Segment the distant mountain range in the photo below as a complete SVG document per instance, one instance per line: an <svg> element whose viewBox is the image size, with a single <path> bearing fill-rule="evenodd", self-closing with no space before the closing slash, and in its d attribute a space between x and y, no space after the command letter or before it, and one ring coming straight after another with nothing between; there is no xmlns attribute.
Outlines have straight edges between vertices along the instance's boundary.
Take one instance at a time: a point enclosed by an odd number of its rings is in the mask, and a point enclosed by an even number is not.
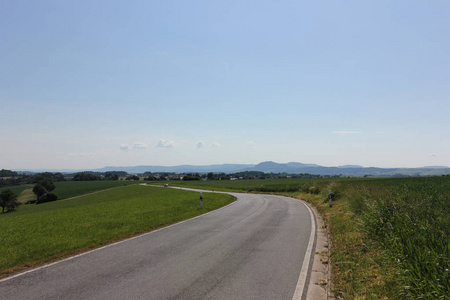
<svg viewBox="0 0 450 300"><path fill-rule="evenodd" d="M327 167L314 164L305 164L297 162L279 163L269 161L256 164L231 164L199 165L160 166L134 166L124 167L108 166L100 169L82 170L85 171L104 172L111 171L124 171L133 174L148 172L202 173L206 173L210 172L217 173L235 173L245 171L259 171L267 173L285 173L294 174L305 173L317 175L323 175L362 176L427 176L446 175L450 174L450 168L446 166L430 166L419 168L390 168L364 167L357 165L346 165L335 167ZM36 172L41 172L45 171L73 173L83 171L81 170L33 170ZM17 171L25 171L23 170L14 170Z"/></svg>
<svg viewBox="0 0 450 300"><path fill-rule="evenodd" d="M426 176L445 175L450 174L450 168L446 166L432 166L420 168L390 168L364 167L357 165L346 165L335 167L327 167L314 164L305 164L297 162L279 163L269 161L256 164L222 164L198 166L194 165L185 165L166 167L168 166L146 166L124 167L115 167L111 166L93 170L98 172L115 171L125 171L129 173L160 172L165 172L188 173L192 172L205 173L211 172L216 173L234 173L244 171L259 171L267 173L287 173L294 174L305 173L317 175L332 175L355 176Z"/></svg>

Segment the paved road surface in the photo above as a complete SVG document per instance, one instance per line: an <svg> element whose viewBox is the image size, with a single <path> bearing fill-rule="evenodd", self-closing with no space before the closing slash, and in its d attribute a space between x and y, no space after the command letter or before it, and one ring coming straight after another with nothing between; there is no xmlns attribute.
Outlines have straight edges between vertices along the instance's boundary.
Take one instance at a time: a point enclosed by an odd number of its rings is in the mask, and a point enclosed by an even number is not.
<svg viewBox="0 0 450 300"><path fill-rule="evenodd" d="M13 278L0 280L0 299L7 299L169 299L293 299L311 232L311 217L305 205L298 200L270 195L234 194L238 198L236 202L226 207L202 216L144 235L41 268Z"/></svg>

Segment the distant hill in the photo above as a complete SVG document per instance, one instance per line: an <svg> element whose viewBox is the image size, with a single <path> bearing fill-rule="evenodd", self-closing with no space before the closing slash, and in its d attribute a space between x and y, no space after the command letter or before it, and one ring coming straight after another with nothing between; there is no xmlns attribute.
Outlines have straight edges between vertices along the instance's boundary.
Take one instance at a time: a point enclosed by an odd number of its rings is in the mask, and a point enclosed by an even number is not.
<svg viewBox="0 0 450 300"><path fill-rule="evenodd" d="M422 168L431 169L447 169L450 167L446 166L427 166Z"/></svg>
<svg viewBox="0 0 450 300"><path fill-rule="evenodd" d="M450 168L381 168L371 167L367 168L356 165L348 165L337 167L328 167L316 165L310 165L295 163L281 164L273 162L264 162L255 166L253 170L276 173L305 173L317 175L323 175L362 176L430 176L450 174Z"/></svg>
<svg viewBox="0 0 450 300"><path fill-rule="evenodd" d="M339 168L364 168L364 167L357 165L346 165L342 166L337 167Z"/></svg>
<svg viewBox="0 0 450 300"><path fill-rule="evenodd" d="M450 174L450 168L443 166L434 166L419 168L384 168L370 167L368 168L357 165L345 165L337 167L328 167L315 164L305 164L297 162L281 163L268 161L257 164L225 164L203 165L156 166L129 166L125 167L109 166L100 169L80 170L70 170L71 173L82 171L107 172L108 171L124 171L133 174L149 172L155 173L160 172L189 173L235 173L245 171L258 171L268 173L310 174L317 175L321 175L364 176L431 176L446 175ZM42 172L46 171L59 172L69 172L68 170L34 170L34 172Z"/></svg>
<svg viewBox="0 0 450 300"><path fill-rule="evenodd" d="M166 166L146 166L124 167L114 167L112 166L94 170L98 172L115 171L125 171L129 173L160 172L193 173L206 173L210 172L217 173L234 173L244 171L258 171L268 173L287 173L294 174L305 173L317 175L327 175L331 176L335 175L350 176L433 176L450 174L450 168L444 167L412 168L384 168L370 167L368 168L357 165L345 165L337 167L327 167L314 164L305 164L297 162L282 163L278 163L271 161L267 161L256 164L223 164L198 166L194 165Z"/></svg>
<svg viewBox="0 0 450 300"><path fill-rule="evenodd" d="M118 171L125 171L129 173L161 172L189 173L206 173L210 172L217 173L233 173L249 169L255 166L254 165L246 164L218 164L216 165L205 165L201 166L191 165L167 166L145 166L123 167L116 167L110 166L99 169L92 170L97 172Z"/></svg>

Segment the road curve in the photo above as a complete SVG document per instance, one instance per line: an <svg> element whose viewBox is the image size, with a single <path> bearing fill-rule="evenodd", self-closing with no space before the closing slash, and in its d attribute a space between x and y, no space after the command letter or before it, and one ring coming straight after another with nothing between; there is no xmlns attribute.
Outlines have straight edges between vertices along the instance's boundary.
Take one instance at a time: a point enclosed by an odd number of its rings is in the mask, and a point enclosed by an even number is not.
<svg viewBox="0 0 450 300"><path fill-rule="evenodd" d="M285 197L268 195L236 194L237 201L226 207L186 221L49 265L7 278L0 280L0 294L2 299L179 299L293 299L295 292L298 299L303 293L301 275L301 269L303 264L303 275L307 273L305 269L309 264L310 246L307 250L313 226L309 209L300 201ZM208 201L207 194L204 194L204 201Z"/></svg>

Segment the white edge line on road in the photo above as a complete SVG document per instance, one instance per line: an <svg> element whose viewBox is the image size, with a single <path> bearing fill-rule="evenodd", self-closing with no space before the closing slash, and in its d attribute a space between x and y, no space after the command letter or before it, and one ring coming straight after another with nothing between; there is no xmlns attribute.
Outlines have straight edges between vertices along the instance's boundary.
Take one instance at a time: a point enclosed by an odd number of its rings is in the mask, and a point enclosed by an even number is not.
<svg viewBox="0 0 450 300"><path fill-rule="evenodd" d="M2 279L0 279L0 283L34 272L60 263L68 261L100 250L113 246L135 239L143 237L147 235L173 227L179 225L188 221L196 219L207 215L211 213L216 212L229 206L233 204L238 200L236 196L236 200L231 203L227 205L217 209L197 216L192 218L188 219L151 231L129 238L110 244L85 252L60 260L35 268L13 275Z"/></svg>
<svg viewBox="0 0 450 300"><path fill-rule="evenodd" d="M310 261L313 249L312 250L315 239L316 230L315 217L312 212L308 205L301 201L307 208L309 212L311 220L311 232L309 241L304 259L302 264L301 271L299 277L294 295L292 299L295 300L301 300L303 294L307 279L309 268Z"/></svg>

